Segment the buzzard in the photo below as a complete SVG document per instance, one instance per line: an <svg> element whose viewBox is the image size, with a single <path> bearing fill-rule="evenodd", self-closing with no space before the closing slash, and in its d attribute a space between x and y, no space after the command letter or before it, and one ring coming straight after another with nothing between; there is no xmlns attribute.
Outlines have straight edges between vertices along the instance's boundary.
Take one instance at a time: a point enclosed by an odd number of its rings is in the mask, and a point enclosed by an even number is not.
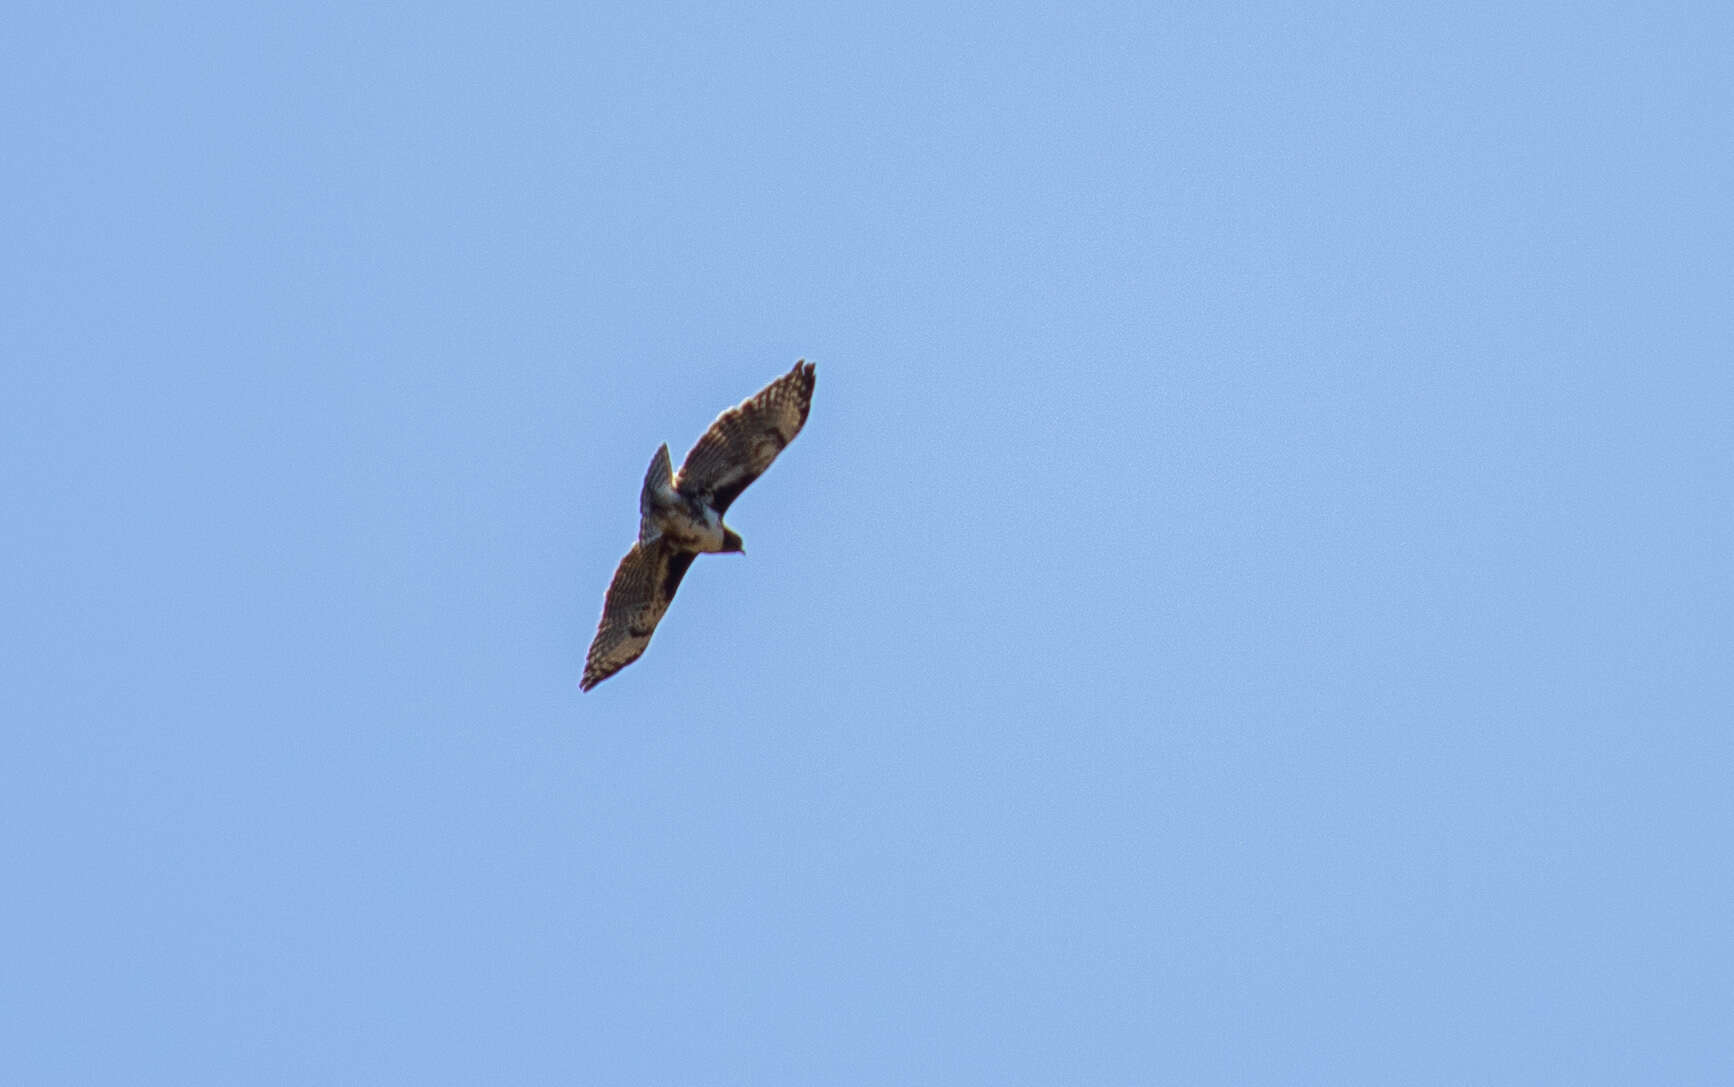
<svg viewBox="0 0 1734 1087"><path fill-rule="evenodd" d="M677 475L672 473L668 445L663 443L653 458L641 489L639 538L617 567L605 599L598 629L588 653L580 688L587 691L642 655L686 572L699 553L743 552L741 537L721 519L736 497L764 472L801 429L807 418L815 380L813 364L801 360L788 372L739 405L722 413L687 455Z"/></svg>

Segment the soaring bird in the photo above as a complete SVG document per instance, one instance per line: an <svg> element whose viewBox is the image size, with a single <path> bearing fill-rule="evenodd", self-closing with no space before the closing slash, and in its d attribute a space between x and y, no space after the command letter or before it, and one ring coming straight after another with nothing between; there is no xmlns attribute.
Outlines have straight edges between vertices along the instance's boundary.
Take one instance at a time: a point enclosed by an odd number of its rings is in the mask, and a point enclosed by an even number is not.
<svg viewBox="0 0 1734 1087"><path fill-rule="evenodd" d="M642 656L686 572L698 554L743 552L741 537L721 519L731 504L800 432L808 416L815 379L813 364L802 361L751 398L721 413L687 455L677 475L673 474L666 442L653 457L641 489L639 538L619 563L607 593L598 629L588 653L580 688L586 691Z"/></svg>

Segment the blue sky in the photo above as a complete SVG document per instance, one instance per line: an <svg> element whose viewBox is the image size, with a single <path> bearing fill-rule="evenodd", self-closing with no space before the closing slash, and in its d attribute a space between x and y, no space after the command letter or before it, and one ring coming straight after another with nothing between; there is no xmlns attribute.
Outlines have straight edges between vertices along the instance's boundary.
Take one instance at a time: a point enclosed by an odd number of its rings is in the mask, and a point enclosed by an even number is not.
<svg viewBox="0 0 1734 1087"><path fill-rule="evenodd" d="M122 10L34 3L12 16L1 55L5 256L0 258L0 479L6 488L0 820L8 859L0 1078L19 1083L1374 1084L1725 1082L1734 1072L1734 876L1734 643L1734 118L1727 5L950 6L138 5ZM638 481L659 442L679 456L713 418L801 358L819 364L809 427L731 513L748 553L700 559L645 658L587 695L575 687L611 570L635 532Z"/></svg>

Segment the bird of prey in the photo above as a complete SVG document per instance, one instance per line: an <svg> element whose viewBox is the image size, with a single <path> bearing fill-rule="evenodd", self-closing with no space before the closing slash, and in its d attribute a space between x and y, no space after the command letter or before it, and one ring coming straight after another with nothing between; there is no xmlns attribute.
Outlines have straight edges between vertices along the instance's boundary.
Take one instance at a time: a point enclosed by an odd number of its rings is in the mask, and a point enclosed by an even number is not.
<svg viewBox="0 0 1734 1087"><path fill-rule="evenodd" d="M672 473L668 445L663 443L652 460L641 490L639 539L619 563L607 593L598 629L589 650L580 686L585 692L642 655L685 574L699 553L743 552L741 537L721 518L746 487L756 480L799 432L807 419L815 380L813 364L802 361L751 398L721 414L688 453L677 475Z"/></svg>

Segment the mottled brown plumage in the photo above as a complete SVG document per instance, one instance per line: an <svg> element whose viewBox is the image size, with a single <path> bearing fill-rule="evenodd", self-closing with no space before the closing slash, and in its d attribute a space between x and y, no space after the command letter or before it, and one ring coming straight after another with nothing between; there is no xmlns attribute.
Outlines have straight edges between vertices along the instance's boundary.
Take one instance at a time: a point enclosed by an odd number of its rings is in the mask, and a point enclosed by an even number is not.
<svg viewBox="0 0 1734 1087"><path fill-rule="evenodd" d="M762 474L786 445L800 432L807 418L815 380L814 365L798 362L794 369L739 406L723 412L688 453L675 480L675 490L716 510L723 514L742 491Z"/></svg>
<svg viewBox="0 0 1734 1087"><path fill-rule="evenodd" d="M746 487L758 478L800 431L808 416L814 384L814 365L800 360L792 370L743 403L722 413L688 454L678 474L670 479L666 444L653 459L641 490L641 537L619 563L607 594L598 630L588 652L581 688L587 690L641 656L688 568L699 553L741 550L739 536L721 522L722 515Z"/></svg>

